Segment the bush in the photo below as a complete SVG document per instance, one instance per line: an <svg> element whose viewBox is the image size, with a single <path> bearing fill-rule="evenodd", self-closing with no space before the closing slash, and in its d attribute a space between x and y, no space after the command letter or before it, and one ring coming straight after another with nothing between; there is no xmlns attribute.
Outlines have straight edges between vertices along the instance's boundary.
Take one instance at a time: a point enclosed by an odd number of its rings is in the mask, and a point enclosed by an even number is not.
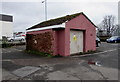
<svg viewBox="0 0 120 82"><path fill-rule="evenodd" d="M64 57L59 54L54 56L51 54L43 52L41 52L34 50L25 50L26 53L31 54L40 55L38 56L47 57L57 58Z"/></svg>
<svg viewBox="0 0 120 82"><path fill-rule="evenodd" d="M2 43L2 48L7 48L12 46L12 45L5 42Z"/></svg>
<svg viewBox="0 0 120 82"><path fill-rule="evenodd" d="M3 42L7 42L8 40L6 36L2 36L2 40Z"/></svg>

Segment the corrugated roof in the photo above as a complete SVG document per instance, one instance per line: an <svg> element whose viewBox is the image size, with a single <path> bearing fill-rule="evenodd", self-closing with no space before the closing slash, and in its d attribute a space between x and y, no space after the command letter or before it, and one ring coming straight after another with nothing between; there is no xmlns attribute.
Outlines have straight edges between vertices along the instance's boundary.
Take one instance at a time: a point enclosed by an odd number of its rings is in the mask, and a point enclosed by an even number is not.
<svg viewBox="0 0 120 82"><path fill-rule="evenodd" d="M39 28L48 26L57 25L61 24L67 21L69 21L74 18L80 15L81 14L83 13L81 12L82 13L71 14L73 15L68 15L54 19L53 19L46 21L40 23L27 29L28 30Z"/></svg>

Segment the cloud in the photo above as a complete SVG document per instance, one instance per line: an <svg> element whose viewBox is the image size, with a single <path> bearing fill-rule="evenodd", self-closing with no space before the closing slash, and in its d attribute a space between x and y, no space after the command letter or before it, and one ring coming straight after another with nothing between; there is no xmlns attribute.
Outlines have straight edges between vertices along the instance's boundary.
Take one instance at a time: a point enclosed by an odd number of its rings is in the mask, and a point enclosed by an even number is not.
<svg viewBox="0 0 120 82"><path fill-rule="evenodd" d="M80 12L84 12L96 25L99 24L105 15L111 15L111 14L115 16L116 16L117 19L118 11L117 13L118 7L117 2L75 2L78 1L78 0L75 1L76 0L71 0L67 2L67 0L62 1L58 0L54 1L55 0L49 0L47 4L47 10L48 14L47 12L48 19L50 19L63 16L70 14L72 14ZM11 15L14 17L14 31L25 31L25 29L30 27L45 20L44 3L41 3L42 0L38 2L3 2L2 5L2 11L3 9L2 13L0 10L0 13ZM72 2L70 1L74 1L74 2Z"/></svg>
<svg viewBox="0 0 120 82"><path fill-rule="evenodd" d="M3 10L2 8L3 12L1 13L5 14L12 15L14 19L14 30L16 31L20 31L16 29L21 29L21 31L26 31L24 30L37 22L43 21L44 19L43 14L44 16L43 12L40 11L44 11L43 6L42 8L42 3L39 7L39 3L35 3L23 2L5 2L5 4L4 2L2 6Z"/></svg>
<svg viewBox="0 0 120 82"><path fill-rule="evenodd" d="M118 7L118 23L120 26L120 2L119 0Z"/></svg>

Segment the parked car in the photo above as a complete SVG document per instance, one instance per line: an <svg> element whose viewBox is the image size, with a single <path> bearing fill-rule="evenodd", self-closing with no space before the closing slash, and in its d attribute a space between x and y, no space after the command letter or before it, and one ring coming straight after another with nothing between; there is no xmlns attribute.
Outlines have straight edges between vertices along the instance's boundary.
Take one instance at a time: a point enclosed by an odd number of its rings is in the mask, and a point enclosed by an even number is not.
<svg viewBox="0 0 120 82"><path fill-rule="evenodd" d="M16 36L14 37L9 37L7 38L9 42L16 41L24 41L25 39L25 37L23 36Z"/></svg>
<svg viewBox="0 0 120 82"><path fill-rule="evenodd" d="M101 44L101 42L99 38L97 36L96 39L96 47L99 47Z"/></svg>
<svg viewBox="0 0 120 82"><path fill-rule="evenodd" d="M111 43L109 42L114 43L120 42L120 36L113 36L106 40L108 42L106 43Z"/></svg>

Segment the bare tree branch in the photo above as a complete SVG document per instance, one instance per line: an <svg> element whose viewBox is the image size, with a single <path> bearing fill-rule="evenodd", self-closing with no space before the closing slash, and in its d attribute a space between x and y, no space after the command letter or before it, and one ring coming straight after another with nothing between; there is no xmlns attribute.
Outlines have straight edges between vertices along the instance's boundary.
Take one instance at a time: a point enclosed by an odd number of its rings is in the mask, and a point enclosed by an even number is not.
<svg viewBox="0 0 120 82"><path fill-rule="evenodd" d="M109 16L105 16L102 22L104 28L107 32L107 34L109 37L114 30L115 29L114 24L115 17L112 15L107 15Z"/></svg>

